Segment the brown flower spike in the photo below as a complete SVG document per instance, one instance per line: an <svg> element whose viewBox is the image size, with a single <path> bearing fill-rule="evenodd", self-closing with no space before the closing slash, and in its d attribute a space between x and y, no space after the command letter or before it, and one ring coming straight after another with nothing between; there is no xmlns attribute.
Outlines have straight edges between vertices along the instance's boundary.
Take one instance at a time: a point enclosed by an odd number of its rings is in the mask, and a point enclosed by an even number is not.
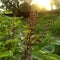
<svg viewBox="0 0 60 60"><path fill-rule="evenodd" d="M30 52L30 48L35 45L39 44L41 42L41 38L45 36L44 35L46 34L46 32L51 24L52 23L50 19L48 23L44 28L44 31L41 33L37 39L35 39L35 37L32 38L36 40L33 42L31 42L31 36L35 34L36 32L36 26L38 22L38 12L36 11L31 11L30 14L30 16L27 21L28 21L28 30L31 32L29 32L27 37L25 39L25 44L26 48L25 51L24 60L31 60L30 57L31 56Z"/></svg>

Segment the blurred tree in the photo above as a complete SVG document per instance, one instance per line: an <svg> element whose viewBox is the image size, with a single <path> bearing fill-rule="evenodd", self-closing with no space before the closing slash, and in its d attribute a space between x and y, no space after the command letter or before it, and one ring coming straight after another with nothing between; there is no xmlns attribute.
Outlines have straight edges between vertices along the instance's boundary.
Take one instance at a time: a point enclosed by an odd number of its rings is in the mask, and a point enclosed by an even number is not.
<svg viewBox="0 0 60 60"><path fill-rule="evenodd" d="M21 16L21 15L25 17L25 18L29 17L29 16L31 9L31 5L26 2L22 3L19 7L17 12L17 16ZM19 12L20 12L20 13L19 14Z"/></svg>
<svg viewBox="0 0 60 60"><path fill-rule="evenodd" d="M32 1L33 0L24 0L22 1L26 2L30 4Z"/></svg>
<svg viewBox="0 0 60 60"><path fill-rule="evenodd" d="M51 10L53 10L54 1L52 0L50 0Z"/></svg>
<svg viewBox="0 0 60 60"><path fill-rule="evenodd" d="M59 8L60 10L60 0L53 0L54 4L58 10Z"/></svg>
<svg viewBox="0 0 60 60"><path fill-rule="evenodd" d="M26 13L28 9L29 12L30 10L30 4L32 0L27 0L29 1L25 0L1 0L2 4L2 8L3 7L7 10L8 10L12 11L14 15L19 15L17 14L19 10L22 11L25 10L24 13L25 11ZM26 9L27 9L26 11L25 9ZM22 5L23 5L23 6L22 7Z"/></svg>

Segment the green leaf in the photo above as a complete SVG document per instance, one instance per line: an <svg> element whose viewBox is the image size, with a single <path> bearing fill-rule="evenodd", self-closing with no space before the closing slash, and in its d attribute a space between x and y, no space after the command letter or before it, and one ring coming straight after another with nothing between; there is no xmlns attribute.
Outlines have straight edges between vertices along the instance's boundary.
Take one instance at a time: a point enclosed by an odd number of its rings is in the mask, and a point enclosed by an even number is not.
<svg viewBox="0 0 60 60"><path fill-rule="evenodd" d="M47 58L50 60L60 60L60 56L59 56L55 54L47 54Z"/></svg>
<svg viewBox="0 0 60 60"><path fill-rule="evenodd" d="M4 52L0 52L0 58L6 57L13 56L13 53L10 51L6 51Z"/></svg>
<svg viewBox="0 0 60 60"><path fill-rule="evenodd" d="M40 60L45 60L45 58L44 54L43 54L38 51L34 51L33 53L32 51L32 56L30 57Z"/></svg>
<svg viewBox="0 0 60 60"><path fill-rule="evenodd" d="M55 40L53 43L53 44L58 45L60 45L60 40Z"/></svg>
<svg viewBox="0 0 60 60"><path fill-rule="evenodd" d="M47 45L49 46L45 46L41 48L42 51L46 53L51 53L55 51L55 47L51 45Z"/></svg>

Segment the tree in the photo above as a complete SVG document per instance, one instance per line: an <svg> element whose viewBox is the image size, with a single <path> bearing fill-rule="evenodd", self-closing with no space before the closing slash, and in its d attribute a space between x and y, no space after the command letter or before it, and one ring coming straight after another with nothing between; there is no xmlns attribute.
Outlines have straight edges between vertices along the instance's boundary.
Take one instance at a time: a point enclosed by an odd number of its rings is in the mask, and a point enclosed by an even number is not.
<svg viewBox="0 0 60 60"><path fill-rule="evenodd" d="M27 0L1 0L2 4L3 7L6 8L6 10L12 11L14 15L20 15L16 13L20 12L20 11L24 11L24 12L30 11L31 10L30 8L32 7L30 7L31 0L28 0L28 1ZM27 9L26 11L25 9ZM25 10L25 11L24 10Z"/></svg>
<svg viewBox="0 0 60 60"><path fill-rule="evenodd" d="M17 16L20 16L21 13L22 16L27 17L28 17L31 10L31 5L30 5L26 2L22 3L19 7L17 12ZM19 13L20 11L20 14Z"/></svg>
<svg viewBox="0 0 60 60"><path fill-rule="evenodd" d="M59 8L60 10L60 0L53 0L54 4L58 10Z"/></svg>
<svg viewBox="0 0 60 60"><path fill-rule="evenodd" d="M53 10L54 1L52 0L50 0L51 10Z"/></svg>

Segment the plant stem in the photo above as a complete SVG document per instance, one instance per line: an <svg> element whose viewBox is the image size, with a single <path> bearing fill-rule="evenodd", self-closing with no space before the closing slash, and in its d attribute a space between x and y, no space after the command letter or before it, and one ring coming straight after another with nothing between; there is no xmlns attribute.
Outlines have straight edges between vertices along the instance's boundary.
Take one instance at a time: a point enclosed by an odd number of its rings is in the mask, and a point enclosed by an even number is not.
<svg viewBox="0 0 60 60"><path fill-rule="evenodd" d="M30 53L30 49L27 45L27 47L25 51L25 55L24 60L31 60L30 55L31 57Z"/></svg>

